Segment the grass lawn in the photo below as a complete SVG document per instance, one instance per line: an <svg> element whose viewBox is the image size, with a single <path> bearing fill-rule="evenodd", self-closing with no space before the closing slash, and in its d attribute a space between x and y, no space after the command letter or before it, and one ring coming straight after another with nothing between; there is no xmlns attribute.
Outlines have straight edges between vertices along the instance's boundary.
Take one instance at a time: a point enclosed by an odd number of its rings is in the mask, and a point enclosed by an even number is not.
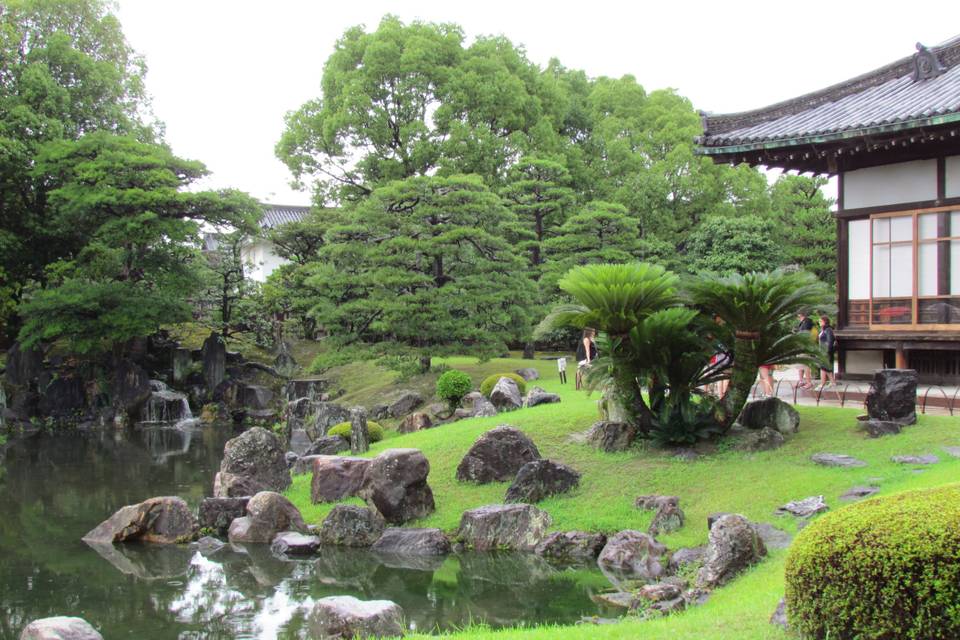
<svg viewBox="0 0 960 640"><path fill-rule="evenodd" d="M588 428L597 419L596 398L574 390L572 371L569 384L559 385L554 362L500 359L481 364L466 358L449 358L442 362L470 373L476 383L487 374L531 366L539 369L543 379L535 383L562 396L561 404L541 406L491 418L465 420L416 433L393 437L373 446L370 456L390 447L420 448L432 464L429 481L435 495L438 511L414 525L455 531L463 510L502 501L508 482L480 486L458 483L453 474L460 459L480 434L499 424L509 424L526 432L539 447L541 455L570 465L582 473L581 486L569 494L539 503L553 517L553 529L613 532L624 529L646 529L653 514L634 509L635 496L652 493L678 495L688 523L678 532L658 538L671 549L706 543L706 517L712 512L737 512L795 533L795 520L774 515L775 508L789 501L822 494L832 509L843 507L838 497L854 485L877 484L881 495L903 490L944 484L960 478L960 461L940 450L943 445L960 445L960 421L951 417L921 416L918 425L906 428L901 435L873 440L856 431L856 409L800 407L801 429L777 452L741 453L720 442L716 452L694 461L678 460L669 452L642 443L628 453L606 454L571 441L571 436ZM499 631L468 629L454 636L468 638L498 637L563 638L786 638L767 621L783 591L784 552L776 552L763 563L713 595L707 604L661 620L610 625ZM310 475L297 476L287 495L300 507L307 522L320 523L333 505L311 505L309 499ZM847 453L869 463L858 470L817 467L808 459L816 452ZM937 453L942 461L918 473L913 467L889 462L891 455Z"/></svg>

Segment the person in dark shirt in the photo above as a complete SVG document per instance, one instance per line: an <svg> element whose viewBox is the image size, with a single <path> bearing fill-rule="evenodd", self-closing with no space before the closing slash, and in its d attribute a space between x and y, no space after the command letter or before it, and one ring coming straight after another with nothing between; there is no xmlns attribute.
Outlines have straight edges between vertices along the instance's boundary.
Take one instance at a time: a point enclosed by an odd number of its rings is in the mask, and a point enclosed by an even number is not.
<svg viewBox="0 0 960 640"><path fill-rule="evenodd" d="M821 350L826 354L828 362L828 368L821 368L821 384L825 386L829 377L830 384L835 384L834 367L834 359L836 347L836 338L828 316L820 316L820 330L818 337Z"/></svg>

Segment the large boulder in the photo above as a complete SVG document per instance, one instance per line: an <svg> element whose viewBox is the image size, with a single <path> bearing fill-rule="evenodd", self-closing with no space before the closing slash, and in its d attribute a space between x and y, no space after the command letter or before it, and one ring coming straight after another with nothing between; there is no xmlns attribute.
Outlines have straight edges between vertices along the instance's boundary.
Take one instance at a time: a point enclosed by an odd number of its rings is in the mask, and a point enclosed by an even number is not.
<svg viewBox="0 0 960 640"><path fill-rule="evenodd" d="M263 491L283 492L291 485L291 478L285 455L285 448L279 438L271 432L261 427L255 427L226 442L218 480L215 484L215 497L225 497L248 496Z"/></svg>
<svg viewBox="0 0 960 640"><path fill-rule="evenodd" d="M536 547L535 552L544 557L564 561L595 561L606 543L607 538L604 534L575 531L569 532L556 532L549 535Z"/></svg>
<svg viewBox="0 0 960 640"><path fill-rule="evenodd" d="M379 539L385 528L385 522L382 516L374 509L352 505L337 505L330 512L323 522L319 532L320 541L324 544L353 547L369 547Z"/></svg>
<svg viewBox="0 0 960 640"><path fill-rule="evenodd" d="M466 511L462 514L457 537L465 544L479 551L487 551L501 549L532 551L542 542L552 521L548 513L529 504L512 504L508 505L488 505Z"/></svg>
<svg viewBox="0 0 960 640"><path fill-rule="evenodd" d="M489 398L491 403L500 411L509 411L521 408L523 405L523 399L520 393L518 385L513 379L505 377L501 377L497 382L491 391Z"/></svg>
<svg viewBox="0 0 960 640"><path fill-rule="evenodd" d="M233 520L245 515L249 497L237 497L221 498L214 497L202 499L198 511L198 524L201 529L211 530L220 536L225 537Z"/></svg>
<svg viewBox="0 0 960 640"><path fill-rule="evenodd" d="M276 534L290 530L307 534L307 527L298 509L285 497L275 492L263 491L250 498L246 509L247 515L233 520L229 528L228 537L231 543L271 543Z"/></svg>
<svg viewBox="0 0 960 640"><path fill-rule="evenodd" d="M314 402L312 405L312 414L304 421L304 428L311 439L314 440L326 435L331 427L342 422L349 422L351 418L349 409L335 403L329 402Z"/></svg>
<svg viewBox="0 0 960 640"><path fill-rule="evenodd" d="M898 422L883 420L867 419L869 420L860 421L859 428L864 431L872 438L877 438L889 435L896 435L901 433L902 425Z"/></svg>
<svg viewBox="0 0 960 640"><path fill-rule="evenodd" d="M522 368L515 371L516 374L523 378L526 382L537 380L541 377L538 370L533 368Z"/></svg>
<svg viewBox="0 0 960 640"><path fill-rule="evenodd" d="M297 532L281 532L274 537L271 543L271 550L274 554L282 556L308 556L314 554L319 548L321 544L320 537L313 535L308 535Z"/></svg>
<svg viewBox="0 0 960 640"><path fill-rule="evenodd" d="M362 483L366 469L372 461L372 459L341 456L316 456L313 463L313 473L311 485L311 499L312 503L329 502L337 502L345 498L357 495Z"/></svg>
<svg viewBox="0 0 960 640"><path fill-rule="evenodd" d="M306 449L302 455L305 456L328 455L335 455L339 453L350 449L350 442L344 437L335 435L331 436L322 436L314 440Z"/></svg>
<svg viewBox="0 0 960 640"><path fill-rule="evenodd" d="M613 452L626 451L633 443L638 433L635 426L627 422L599 421L593 425L587 433L587 441L596 448L606 452Z"/></svg>
<svg viewBox="0 0 960 640"><path fill-rule="evenodd" d="M81 618L60 616L36 620L27 625L19 635L20 640L103 640L103 636L91 625Z"/></svg>
<svg viewBox="0 0 960 640"><path fill-rule="evenodd" d="M83 414L87 405L85 390L85 381L74 371L68 371L44 381L48 374L42 374L38 410L43 416L70 423L74 421L76 417Z"/></svg>
<svg viewBox="0 0 960 640"><path fill-rule="evenodd" d="M224 380L226 371L226 346L225 342L221 336L214 331L203 343L201 352L202 368L206 388L212 392Z"/></svg>
<svg viewBox="0 0 960 640"><path fill-rule="evenodd" d="M412 555L439 556L448 554L451 550L451 545L449 540L440 529L422 528L387 528L370 549L376 553L401 556Z"/></svg>
<svg viewBox="0 0 960 640"><path fill-rule="evenodd" d="M521 431L506 425L501 425L483 434L468 451L457 467L456 476L457 480L481 483L510 480L515 477L520 468L526 463L540 458L540 454L534 443Z"/></svg>
<svg viewBox="0 0 960 640"><path fill-rule="evenodd" d="M581 477L578 472L564 464L544 459L539 459L524 464L517 473L515 480L507 490L505 502L536 503L549 496L564 493L578 486Z"/></svg>
<svg viewBox="0 0 960 640"><path fill-rule="evenodd" d="M648 529L649 533L654 536L664 533L670 533L681 528L685 521L685 514L679 506L679 498L675 496L650 495L637 497L635 504L639 509L655 511L654 517Z"/></svg>
<svg viewBox="0 0 960 640"><path fill-rule="evenodd" d="M777 449L781 447L785 444L785 438L781 432L771 427L765 427L758 430L750 430L744 433L737 445L737 448L743 451L753 452L768 451Z"/></svg>
<svg viewBox="0 0 960 640"><path fill-rule="evenodd" d="M424 402L422 395L417 392L404 390L398 393L397 397L388 405L388 412L389 416L397 418L407 415Z"/></svg>
<svg viewBox="0 0 960 640"><path fill-rule="evenodd" d="M738 419L739 423L746 428L758 430L766 428L771 428L785 435L796 433L799 428L800 417L798 411L789 404L775 397L771 397L749 402L744 406Z"/></svg>
<svg viewBox="0 0 960 640"><path fill-rule="evenodd" d="M198 529L197 518L184 500L178 497L155 497L138 504L125 506L84 536L83 541L90 543L108 543L133 541L164 544L171 544L185 542L194 538Z"/></svg>
<svg viewBox="0 0 960 640"><path fill-rule="evenodd" d="M609 537L598 558L598 564L602 570L620 578L638 579L650 583L655 582L666 573L669 560L666 547L658 542L649 534L634 530L624 530Z"/></svg>
<svg viewBox="0 0 960 640"><path fill-rule="evenodd" d="M135 416L139 414L141 409L148 401L152 393L151 381L148 373L140 366L129 360L122 359L113 368L111 383L111 393L113 405L117 411L130 416Z"/></svg>
<svg viewBox="0 0 960 640"><path fill-rule="evenodd" d="M284 395L287 400L291 402L298 399L305 398L309 400L320 400L322 394L327 388L328 384L326 380L320 379L295 379L287 382L284 386Z"/></svg>
<svg viewBox="0 0 960 640"><path fill-rule="evenodd" d="M358 493L368 504L376 508L390 524L400 524L429 515L435 510L434 496L427 482L430 467L427 459L418 449L391 449L382 453L372 460L365 470L362 484Z"/></svg>
<svg viewBox="0 0 960 640"><path fill-rule="evenodd" d="M410 433L433 427L433 423L430 417L427 413L417 412L406 416L398 426L397 431L402 434Z"/></svg>
<svg viewBox="0 0 960 640"><path fill-rule="evenodd" d="M8 387L18 387L26 389L34 385L43 368L44 353L40 348L23 348L19 342L15 342L6 352L5 380Z"/></svg>
<svg viewBox="0 0 960 640"><path fill-rule="evenodd" d="M916 420L916 399L918 380L918 375L916 371L911 369L882 369L875 372L872 387L866 396L866 406L870 419L897 422L904 425L914 424Z"/></svg>
<svg viewBox="0 0 960 640"><path fill-rule="evenodd" d="M497 415L497 409L483 394L478 391L474 391L466 395L463 400L463 408L456 411L455 415L462 418L475 417L491 417Z"/></svg>
<svg viewBox="0 0 960 640"><path fill-rule="evenodd" d="M707 548L697 579L697 586L701 588L712 588L720 586L728 582L745 569L759 561L768 552L759 534L746 518L738 514L726 514L717 519L710 529Z"/></svg>
<svg viewBox="0 0 960 640"><path fill-rule="evenodd" d="M524 405L528 407L533 407L541 404L558 403L562 400L558 394L549 393L539 387L533 387L528 393L524 401Z"/></svg>
<svg viewBox="0 0 960 640"><path fill-rule="evenodd" d="M332 596L318 600L308 617L307 622L309 637L321 639L358 639L395 637L404 635L404 612L397 604L385 600L363 601L351 596Z"/></svg>

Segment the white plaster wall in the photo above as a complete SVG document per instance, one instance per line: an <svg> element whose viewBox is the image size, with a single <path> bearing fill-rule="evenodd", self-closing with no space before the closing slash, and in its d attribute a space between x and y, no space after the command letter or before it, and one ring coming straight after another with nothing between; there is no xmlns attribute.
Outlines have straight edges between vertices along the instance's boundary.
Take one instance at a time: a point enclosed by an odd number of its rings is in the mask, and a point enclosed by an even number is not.
<svg viewBox="0 0 960 640"><path fill-rule="evenodd" d="M849 350L845 352L845 360L846 372L850 374L873 374L875 370L883 368L883 352L879 350Z"/></svg>
<svg viewBox="0 0 960 640"><path fill-rule="evenodd" d="M854 220L848 223L848 299L853 300L869 299L870 292L870 219Z"/></svg>
<svg viewBox="0 0 960 640"><path fill-rule="evenodd" d="M905 203L936 199L937 193L936 160L921 160L867 168L846 172L843 177L844 197L843 207L848 209Z"/></svg>
<svg viewBox="0 0 960 640"><path fill-rule="evenodd" d="M946 157L945 185L946 197L960 197L960 156Z"/></svg>
<svg viewBox="0 0 960 640"><path fill-rule="evenodd" d="M258 282L265 282L268 276L281 265L286 263L287 261L274 253L272 243L262 240L258 240L244 248L243 255L244 260L249 264L247 276L251 279Z"/></svg>

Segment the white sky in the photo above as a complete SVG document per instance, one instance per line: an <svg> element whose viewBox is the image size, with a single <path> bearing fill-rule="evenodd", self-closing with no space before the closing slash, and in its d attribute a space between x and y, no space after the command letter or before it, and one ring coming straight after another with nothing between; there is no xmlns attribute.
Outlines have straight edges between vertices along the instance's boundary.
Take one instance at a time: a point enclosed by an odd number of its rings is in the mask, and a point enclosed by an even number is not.
<svg viewBox="0 0 960 640"><path fill-rule="evenodd" d="M301 0L119 0L118 14L130 44L147 59L147 83L156 116L167 124L167 140L179 156L203 161L213 173L204 186L238 188L265 202L309 205L310 194L289 188L290 174L272 151L284 128L283 115L318 95L323 64L346 28L362 23L372 30L386 12L410 21L455 22L464 28L468 42L476 35L501 34L526 47L529 59L543 67L552 56L569 68L585 69L590 76L633 74L647 90L673 86L698 108L719 113L757 108L844 80L913 53L916 41L932 46L960 33L960 2L953 0L911 2L830 0L704 2L687 0L621 3L598 0L590 2L501 0L461 1L418 0L325 2Z"/></svg>

